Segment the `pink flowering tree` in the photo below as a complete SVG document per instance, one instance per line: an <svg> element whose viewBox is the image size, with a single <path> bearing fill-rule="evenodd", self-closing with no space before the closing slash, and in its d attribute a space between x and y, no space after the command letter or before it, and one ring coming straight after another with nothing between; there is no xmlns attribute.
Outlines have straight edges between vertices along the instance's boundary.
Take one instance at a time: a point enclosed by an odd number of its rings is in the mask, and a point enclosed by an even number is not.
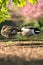
<svg viewBox="0 0 43 65"><path fill-rule="evenodd" d="M27 4L26 5L21 7L15 6L13 5L15 4L11 4L11 3L7 5L8 9L12 12L14 13L10 14L14 16L15 15L21 15L25 17L26 18L24 18L26 23L30 21L28 20L35 20L35 22L37 22L39 18L41 18L42 17L43 19L43 0L38 0L38 2L34 4L31 3L27 0L26 0L27 2ZM13 17L13 19L14 19L14 18ZM38 24L36 24L36 25L37 25Z"/></svg>
<svg viewBox="0 0 43 65"><path fill-rule="evenodd" d="M36 20L40 18L38 17L43 17L43 0L37 0L39 1L35 4L32 4L28 2L26 5L21 7L21 11L23 16L25 16L27 20L32 19L36 19Z"/></svg>
<svg viewBox="0 0 43 65"><path fill-rule="evenodd" d="M17 12L15 13L19 12L18 13L22 14L22 16L26 17L27 20L32 19L38 19L39 17L43 17L43 0L38 0L38 2L34 4L27 2L28 3L24 6L20 7L20 10L19 7L13 5L15 4L11 3L7 5L9 6L7 6L9 10L14 12L16 10ZM17 10L18 8L19 10L20 11ZM16 8L17 9L15 9L15 8Z"/></svg>

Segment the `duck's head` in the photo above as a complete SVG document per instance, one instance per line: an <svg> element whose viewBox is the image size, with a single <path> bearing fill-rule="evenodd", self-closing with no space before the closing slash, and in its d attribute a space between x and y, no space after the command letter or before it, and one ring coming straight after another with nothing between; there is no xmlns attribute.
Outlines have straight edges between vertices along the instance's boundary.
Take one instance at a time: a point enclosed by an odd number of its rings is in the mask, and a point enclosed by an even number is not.
<svg viewBox="0 0 43 65"><path fill-rule="evenodd" d="M36 28L34 28L34 30L35 34L39 34L40 33L40 29Z"/></svg>

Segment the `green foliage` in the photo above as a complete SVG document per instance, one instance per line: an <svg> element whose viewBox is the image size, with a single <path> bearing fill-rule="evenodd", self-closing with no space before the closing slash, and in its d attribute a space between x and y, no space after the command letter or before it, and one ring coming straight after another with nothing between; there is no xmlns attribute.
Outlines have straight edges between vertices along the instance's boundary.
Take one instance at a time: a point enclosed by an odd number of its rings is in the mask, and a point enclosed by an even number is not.
<svg viewBox="0 0 43 65"><path fill-rule="evenodd" d="M0 23L6 19L8 16L9 18L8 10L6 6L6 5L8 2L8 0L0 0Z"/></svg>
<svg viewBox="0 0 43 65"><path fill-rule="evenodd" d="M16 5L21 7L22 6L26 5L26 0L13 0L13 1L15 4Z"/></svg>
<svg viewBox="0 0 43 65"><path fill-rule="evenodd" d="M16 35L17 40L21 40L20 41L24 40L28 40L28 37L20 35Z"/></svg>
<svg viewBox="0 0 43 65"><path fill-rule="evenodd" d="M40 27L43 27L43 17L40 17L38 21L40 25Z"/></svg>
<svg viewBox="0 0 43 65"><path fill-rule="evenodd" d="M37 0L26 0L28 1L24 0L14 0L12 1L16 4L15 5L21 6L25 6L27 2L27 1L31 3L32 4L38 3L37 2Z"/></svg>
<svg viewBox="0 0 43 65"><path fill-rule="evenodd" d="M38 0L27 0L32 4L34 4L38 2Z"/></svg>
<svg viewBox="0 0 43 65"><path fill-rule="evenodd" d="M9 0L0 0L0 23L4 21L6 18L7 20L9 16L10 17L9 11L7 7L6 6L9 2ZM26 0L12 0L14 3L15 4L19 6L21 6L26 4Z"/></svg>
<svg viewBox="0 0 43 65"><path fill-rule="evenodd" d="M12 45L13 43L11 40L7 42L7 45Z"/></svg>
<svg viewBox="0 0 43 65"><path fill-rule="evenodd" d="M43 31L43 27L41 27L41 31Z"/></svg>
<svg viewBox="0 0 43 65"><path fill-rule="evenodd" d="M37 22L39 21L33 20L29 20L25 25L31 26L34 27L40 27L39 23Z"/></svg>

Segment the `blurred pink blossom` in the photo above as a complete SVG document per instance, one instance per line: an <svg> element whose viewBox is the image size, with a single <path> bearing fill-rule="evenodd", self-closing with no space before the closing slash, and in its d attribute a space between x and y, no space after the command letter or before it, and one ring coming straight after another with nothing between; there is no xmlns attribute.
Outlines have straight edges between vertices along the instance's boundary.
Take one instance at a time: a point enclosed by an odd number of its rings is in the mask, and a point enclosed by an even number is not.
<svg viewBox="0 0 43 65"><path fill-rule="evenodd" d="M26 20L32 19L36 19L36 20L41 17L43 17L43 0L38 0L38 3L34 4L32 4L27 1L27 4L26 5L19 8L19 7L14 5L14 3L10 3L7 5L8 9L12 12L13 15L20 15L24 16Z"/></svg>
<svg viewBox="0 0 43 65"><path fill-rule="evenodd" d="M28 2L26 5L21 7L21 13L24 17L25 16L26 19L38 19L39 17L43 17L43 0L38 0L38 3L37 3L33 5L32 4Z"/></svg>

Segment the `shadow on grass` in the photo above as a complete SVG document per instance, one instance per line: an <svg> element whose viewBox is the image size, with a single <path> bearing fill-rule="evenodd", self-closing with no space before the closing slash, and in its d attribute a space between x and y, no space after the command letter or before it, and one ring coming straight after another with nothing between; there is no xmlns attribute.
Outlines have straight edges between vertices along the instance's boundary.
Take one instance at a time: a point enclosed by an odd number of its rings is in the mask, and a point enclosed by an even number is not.
<svg viewBox="0 0 43 65"><path fill-rule="evenodd" d="M8 60L0 59L0 65L43 65L43 60L37 60L27 61L18 57L17 57L10 59L11 58L6 59Z"/></svg>

